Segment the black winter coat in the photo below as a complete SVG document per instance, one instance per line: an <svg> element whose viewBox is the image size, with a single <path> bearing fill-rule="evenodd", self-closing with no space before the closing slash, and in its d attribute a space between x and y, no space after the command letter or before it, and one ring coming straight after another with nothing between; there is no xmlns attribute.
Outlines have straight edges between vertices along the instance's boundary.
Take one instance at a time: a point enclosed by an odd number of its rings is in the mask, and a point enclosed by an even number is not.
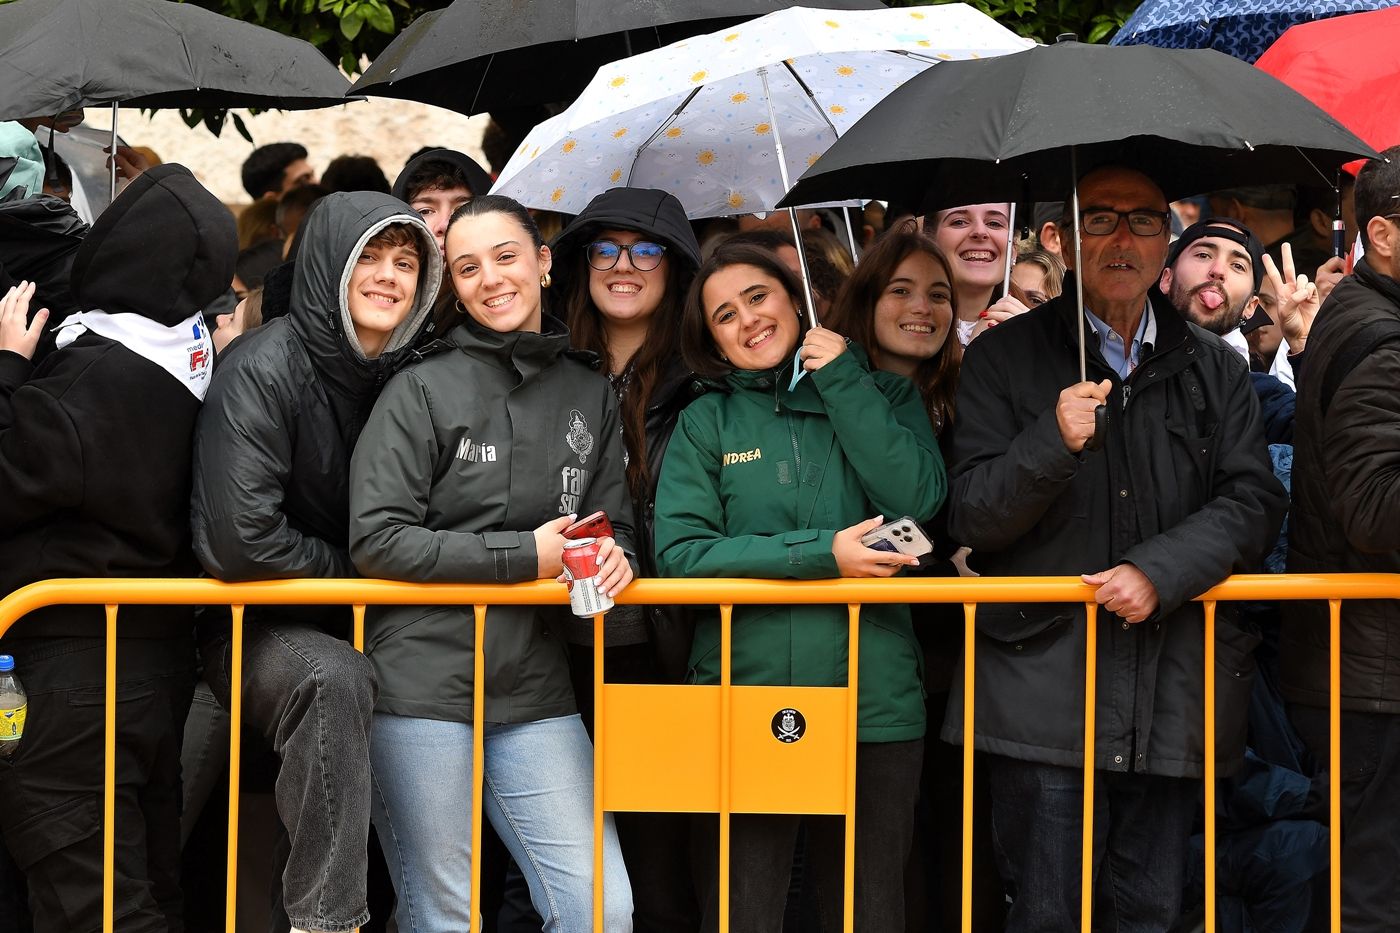
<svg viewBox="0 0 1400 933"><path fill-rule="evenodd" d="M1339 384L1324 418L1320 398L1330 365L1349 338L1379 321L1400 322L1400 283L1377 272L1364 260L1333 290L1309 334L1307 372L1297 397L1288 562L1288 573L1400 573L1400 349L1400 343L1385 343L1365 356ZM1400 713L1400 602L1355 600L1342 603L1341 658L1342 708L1375 713ZM1329 695L1329 615L1327 603L1285 601L1280 649L1283 691L1290 701L1325 708Z"/></svg>
<svg viewBox="0 0 1400 933"><path fill-rule="evenodd" d="M0 595L37 580L65 577L151 577L191 575L197 569L190 550L189 517L190 446L201 401L167 370L117 341L90 330L34 367L16 353L0 351ZM140 175L111 205L71 257L75 309L142 316L168 328L187 321L223 291L232 277L237 247L235 224L225 208L180 165L166 164ZM103 636L105 616L100 607L55 606L27 616L6 636ZM188 637L193 613L185 607L130 607L119 613L119 632L126 637ZM189 366L205 365L204 350L196 345Z"/></svg>
<svg viewBox="0 0 1400 933"><path fill-rule="evenodd" d="M328 195L308 217L306 241L295 267L290 313L236 339L220 357L195 438L193 508L194 548L209 574L226 581L311 577L356 577L349 555L349 463L354 444L382 385L411 352L412 342L426 321L441 273L441 260L430 232L419 218L394 198L371 191ZM367 359L351 343L352 328L344 295L346 271L371 235L392 223L410 223L419 234L422 262L414 309L377 359Z"/></svg>
<svg viewBox="0 0 1400 933"><path fill-rule="evenodd" d="M1216 337L1186 322L1154 288L1151 298L1158 339L1126 381L1106 364L1090 331L1088 380L1112 379L1107 443L1101 451L1074 455L1064 448L1054 413L1060 391L1079 380L1073 285L1063 296L1008 322L970 345L962 366L953 434L954 477L949 519L952 536L972 548L972 565L985 576L1080 575L1131 562L1155 584L1161 604L1152 618L1134 626L1103 610L1099 611L1096 755L1098 768L1179 777L1200 776L1203 768L1203 613L1190 599L1233 572L1253 569L1276 537L1287 502L1271 470L1257 403L1243 358ZM976 746L996 754L1066 766L1082 766L1085 611L1082 605L981 605L977 615ZM1218 756L1223 770L1241 760L1256 638L1233 626L1222 610L1217 623ZM950 697L943 737L962 742L962 669Z"/></svg>

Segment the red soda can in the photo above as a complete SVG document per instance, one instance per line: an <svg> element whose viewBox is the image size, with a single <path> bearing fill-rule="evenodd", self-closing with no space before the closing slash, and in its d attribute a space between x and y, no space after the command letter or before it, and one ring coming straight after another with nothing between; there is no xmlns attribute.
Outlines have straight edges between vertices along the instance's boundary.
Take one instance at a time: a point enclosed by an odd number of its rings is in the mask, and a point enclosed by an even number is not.
<svg viewBox="0 0 1400 933"><path fill-rule="evenodd" d="M588 537L565 542L562 557L565 578L569 592L571 609L576 616L590 617L613 608L614 600L603 591L599 584L599 546L596 538Z"/></svg>

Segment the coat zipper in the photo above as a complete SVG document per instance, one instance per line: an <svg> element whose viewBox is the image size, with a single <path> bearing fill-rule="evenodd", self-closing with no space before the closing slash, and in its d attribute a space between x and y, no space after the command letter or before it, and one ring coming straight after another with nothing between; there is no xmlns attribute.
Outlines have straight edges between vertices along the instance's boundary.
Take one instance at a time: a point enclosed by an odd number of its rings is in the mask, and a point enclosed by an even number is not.
<svg viewBox="0 0 1400 933"><path fill-rule="evenodd" d="M798 481L800 484L801 470L801 461L797 434L791 413L787 413L787 418L796 467Z"/></svg>

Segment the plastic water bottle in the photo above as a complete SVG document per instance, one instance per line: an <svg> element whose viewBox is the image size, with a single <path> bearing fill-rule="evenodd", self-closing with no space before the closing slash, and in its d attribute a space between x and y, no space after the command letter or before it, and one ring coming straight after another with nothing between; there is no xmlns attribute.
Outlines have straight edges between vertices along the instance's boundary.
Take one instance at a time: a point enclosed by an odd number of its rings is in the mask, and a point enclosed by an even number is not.
<svg viewBox="0 0 1400 933"><path fill-rule="evenodd" d="M18 746L23 734L27 712L27 695L14 671L15 663L11 655L0 655L0 758L9 758Z"/></svg>

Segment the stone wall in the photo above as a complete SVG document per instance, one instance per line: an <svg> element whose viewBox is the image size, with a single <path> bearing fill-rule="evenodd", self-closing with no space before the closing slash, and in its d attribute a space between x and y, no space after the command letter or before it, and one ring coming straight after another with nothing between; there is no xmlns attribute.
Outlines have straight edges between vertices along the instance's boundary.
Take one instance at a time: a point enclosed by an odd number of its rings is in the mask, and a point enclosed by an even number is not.
<svg viewBox="0 0 1400 933"><path fill-rule="evenodd" d="M489 168L479 146L489 118L483 114L471 118L429 105L383 98L371 99L313 111L264 112L255 116L240 111L256 145L291 140L306 146L310 161L319 174L336 155L353 154L374 156L391 183L409 156L427 144L463 150ZM249 201L238 176L241 164L253 148L229 122L218 138L202 126L190 129L175 111L163 111L148 115L134 109L121 110L118 130L125 143L152 147L164 161L180 162L190 168L205 186L226 203L236 207ZM110 109L88 109L86 123L92 127L110 128Z"/></svg>

